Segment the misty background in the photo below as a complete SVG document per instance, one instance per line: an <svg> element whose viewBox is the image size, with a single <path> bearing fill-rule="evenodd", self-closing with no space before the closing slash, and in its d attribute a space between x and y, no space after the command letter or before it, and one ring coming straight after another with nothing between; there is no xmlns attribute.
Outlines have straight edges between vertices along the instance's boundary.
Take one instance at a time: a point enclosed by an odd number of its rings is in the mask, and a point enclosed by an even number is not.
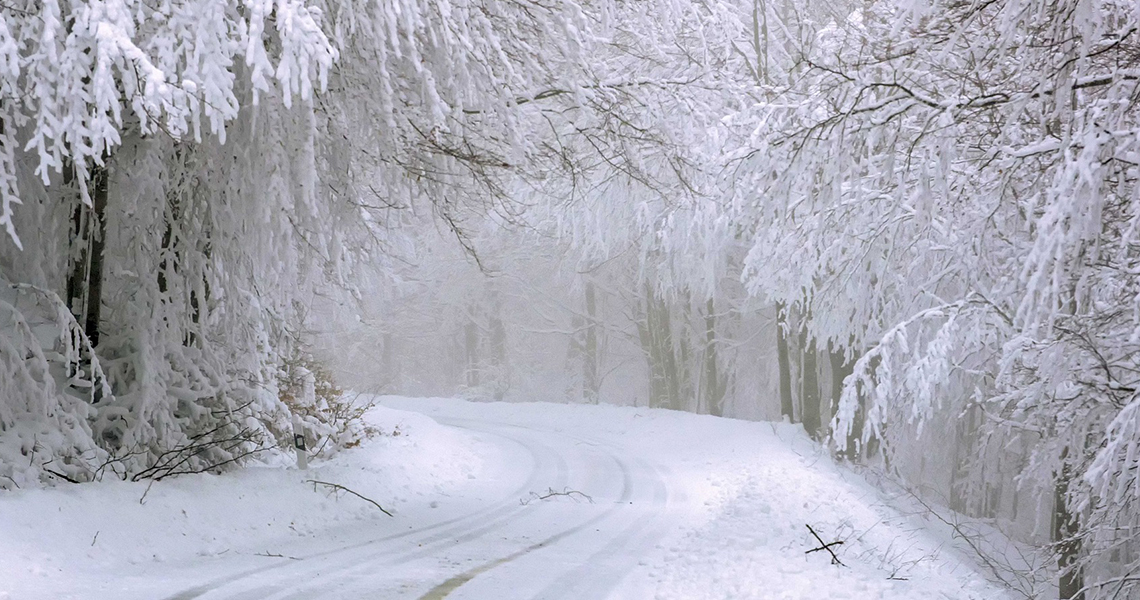
<svg viewBox="0 0 1140 600"><path fill-rule="evenodd" d="M219 471L289 447L296 434L330 454L368 437L344 391L635 406L798 424L832 456L1047 553L1061 598L1108 598L1136 592L1140 506L1140 78L1140 5L1112 0L799 2L770 0L499 2L425 0L100 2L18 0L0 12L0 489ZM1016 587L1026 574L998 565L994 576Z"/></svg>

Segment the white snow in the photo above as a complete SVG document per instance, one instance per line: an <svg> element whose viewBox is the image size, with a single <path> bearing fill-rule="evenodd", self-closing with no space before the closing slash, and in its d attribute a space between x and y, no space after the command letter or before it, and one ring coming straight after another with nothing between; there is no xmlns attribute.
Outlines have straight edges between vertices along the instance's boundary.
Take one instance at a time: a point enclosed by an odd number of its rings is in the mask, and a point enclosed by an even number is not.
<svg viewBox="0 0 1140 600"><path fill-rule="evenodd" d="M1009 596L987 580L972 560L917 517L901 515L894 501L827 456L795 426L740 421L645 408L544 404L471 403L459 400L386 397L368 417L385 434L304 472L271 464L223 475L187 476L153 483L108 482L0 494L0 599L441 598L526 598L735 599L740 598L995 599ZM307 478L339 483L379 502L395 514L391 519L353 495L330 496ZM827 541L845 541L834 550L846 566L833 565L827 552L804 553L818 545L805 526L810 525ZM576 493L536 499L549 491Z"/></svg>

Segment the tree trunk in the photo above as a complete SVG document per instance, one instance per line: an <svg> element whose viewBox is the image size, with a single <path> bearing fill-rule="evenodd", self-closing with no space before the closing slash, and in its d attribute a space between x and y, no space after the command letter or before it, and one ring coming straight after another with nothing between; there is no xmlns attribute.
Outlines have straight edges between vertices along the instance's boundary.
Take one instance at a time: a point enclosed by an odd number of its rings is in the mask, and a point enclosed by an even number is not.
<svg viewBox="0 0 1140 600"><path fill-rule="evenodd" d="M398 389L399 377L396 371L394 346L395 342L394 337L390 331L386 331L383 335L382 342L382 362L384 371L384 375L383 379L387 385L386 391L391 392Z"/></svg>
<svg viewBox="0 0 1140 600"><path fill-rule="evenodd" d="M88 294L84 327L93 348L97 347L99 343L103 274L103 264L105 240L105 212L108 199L108 175L107 168L97 166L92 169L92 206L91 217L93 222L91 240L88 279L87 284Z"/></svg>
<svg viewBox="0 0 1140 600"><path fill-rule="evenodd" d="M662 300L655 298L651 311L656 314L652 336L655 341L655 352L659 375L662 383L662 396L660 406L671 409L677 409L677 366L673 348L672 326L669 313Z"/></svg>
<svg viewBox="0 0 1140 600"><path fill-rule="evenodd" d="M970 500L969 489L971 467L977 450L979 417L977 407L971 405L964 413L962 418L956 419L956 443L954 467L951 472L950 499L949 508L964 515L977 516L977 511L972 509Z"/></svg>
<svg viewBox="0 0 1140 600"><path fill-rule="evenodd" d="M705 348L705 371L704 378L705 382L704 391L709 414L716 416L723 416L723 403L725 391L725 386L720 373L718 364L717 347L715 304L713 299L709 298L706 303L705 326L706 331Z"/></svg>
<svg viewBox="0 0 1140 600"><path fill-rule="evenodd" d="M1080 590L1084 587L1083 570L1078 563L1081 550L1081 541L1078 535L1080 527L1079 516L1071 512L1068 502L1068 492L1072 477L1071 464L1068 458L1068 448L1061 453L1062 469L1055 484L1054 497L1054 510L1052 532L1052 541L1056 543L1060 576L1059 587L1059 599L1064 600L1084 600L1084 593Z"/></svg>
<svg viewBox="0 0 1140 600"><path fill-rule="evenodd" d="M87 284L90 267L89 260L91 245L90 238L91 220L89 216L90 209L83 204L79 204L74 208L70 233L69 271L66 294L68 306L77 322L82 326L85 322L86 304L88 297L88 288ZM66 176L64 182L72 182L72 177Z"/></svg>
<svg viewBox="0 0 1140 600"><path fill-rule="evenodd" d="M108 199L108 175L106 167L95 166L91 171L90 192L91 205L78 204L73 213L70 235L69 271L66 286L67 304L72 314L88 338L92 349L99 345L102 295L103 261L105 238L105 212ZM77 364L68 366L69 376L84 372L86 380L93 381L91 402L99 402L102 398L103 385L93 380L93 374L88 372L92 358L84 353ZM64 168L64 184L69 185L75 182L73 165L69 162Z"/></svg>
<svg viewBox="0 0 1140 600"><path fill-rule="evenodd" d="M826 417L829 427L836 414L842 393L844 380L854 372L854 360L847 360L845 349L832 342L829 342L829 359L832 381L830 402Z"/></svg>
<svg viewBox="0 0 1140 600"><path fill-rule="evenodd" d="M80 203L73 213L71 237L71 265L67 285L68 303L74 316L83 328L93 347L99 343L99 326L102 295L102 270L105 239L105 212L108 196L107 168L97 166L92 168L90 186L91 207ZM72 171L68 168L65 172L65 183L73 181Z"/></svg>
<svg viewBox="0 0 1140 600"><path fill-rule="evenodd" d="M649 375L649 406L653 408L671 408L671 385L668 360L665 347L669 345L668 354L672 354L668 328L667 315L662 315L662 309L649 283L645 287L645 308L643 321L638 323L639 338L646 356Z"/></svg>
<svg viewBox="0 0 1140 600"><path fill-rule="evenodd" d="M585 395L584 381L579 377L573 376L584 361L585 348L583 332L585 326L583 317L576 313L571 316L571 332L566 359L566 372L571 376L566 388L566 397L568 401L573 402Z"/></svg>
<svg viewBox="0 0 1140 600"><path fill-rule="evenodd" d="M776 321L777 353L779 376L779 388L781 403L781 413L790 422L795 422L792 392L792 381L788 343L786 330L787 326L786 308L784 303L778 303L776 307L777 312Z"/></svg>
<svg viewBox="0 0 1140 600"><path fill-rule="evenodd" d="M753 43L757 61L756 76L759 83L769 83L768 68L768 50L769 40L766 3L762 0L754 0L752 13Z"/></svg>
<svg viewBox="0 0 1140 600"><path fill-rule="evenodd" d="M492 297L492 314L490 322L491 348L493 365L492 376L492 384L494 388L493 396L496 401L501 401L504 397L507 386L506 353L506 332L500 310L501 303L496 295Z"/></svg>
<svg viewBox="0 0 1140 600"><path fill-rule="evenodd" d="M466 383L469 388L477 387L480 383L478 348L479 339L478 330L478 326L473 319L467 322L464 329L465 347L465 371Z"/></svg>
<svg viewBox="0 0 1140 600"><path fill-rule="evenodd" d="M808 340L806 330L801 332L802 361L801 378L801 409L802 421L805 431L814 439L818 439L820 432L820 390L819 386L816 343L814 339Z"/></svg>
<svg viewBox="0 0 1140 600"><path fill-rule="evenodd" d="M666 327L666 336L663 342L663 349L666 353L668 363L667 370L670 386L670 408L680 411L687 410L690 396L688 384L690 380L689 375L691 353L688 332L688 318L691 305L687 292L680 307L682 317L675 328L672 318L673 314L669 306L660 301L662 320Z"/></svg>
<svg viewBox="0 0 1140 600"><path fill-rule="evenodd" d="M599 392L600 384L598 374L599 359L598 354L598 325L595 287L592 282L587 282L585 286L585 299L587 318L583 358L583 399L588 402L596 404L599 402Z"/></svg>

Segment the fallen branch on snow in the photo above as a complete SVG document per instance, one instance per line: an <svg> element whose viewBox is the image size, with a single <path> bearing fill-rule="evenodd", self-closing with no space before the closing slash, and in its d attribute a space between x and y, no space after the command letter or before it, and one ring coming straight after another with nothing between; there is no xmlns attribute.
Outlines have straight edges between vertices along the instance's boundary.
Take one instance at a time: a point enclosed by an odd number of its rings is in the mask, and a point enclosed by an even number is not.
<svg viewBox="0 0 1140 600"><path fill-rule="evenodd" d="M805 554L809 554L814 552L826 550L832 556L832 564L840 566L847 566L840 561L835 553L832 549L832 546L836 546L844 544L842 540L826 543L823 540L810 525L805 524L805 525L809 531L822 546L805 551Z"/></svg>
<svg viewBox="0 0 1140 600"><path fill-rule="evenodd" d="M293 560L301 560L300 558L274 553L265 552L263 553L254 553L255 556L269 557L274 558L283 558Z"/></svg>
<svg viewBox="0 0 1140 600"><path fill-rule="evenodd" d="M41 469L45 472L51 475L64 480L70 483L77 484L81 482L67 475L57 471L50 469L45 466L42 466Z"/></svg>
<svg viewBox="0 0 1140 600"><path fill-rule="evenodd" d="M520 499L520 504L524 506L534 501L539 501L559 496L570 497L576 501L581 498L586 500L590 503L593 503L592 497L582 492L575 490L570 490L566 488L560 492L556 491L552 488L548 488L547 493L541 495L535 492L530 493L531 498Z"/></svg>
<svg viewBox="0 0 1140 600"><path fill-rule="evenodd" d="M382 512L392 518L394 515L384 508L377 502L350 489L344 486L339 484L315 480L306 480L306 482L314 483L314 490L315 492L317 484L326 486L333 489L333 492L342 491L353 495L374 505Z"/></svg>

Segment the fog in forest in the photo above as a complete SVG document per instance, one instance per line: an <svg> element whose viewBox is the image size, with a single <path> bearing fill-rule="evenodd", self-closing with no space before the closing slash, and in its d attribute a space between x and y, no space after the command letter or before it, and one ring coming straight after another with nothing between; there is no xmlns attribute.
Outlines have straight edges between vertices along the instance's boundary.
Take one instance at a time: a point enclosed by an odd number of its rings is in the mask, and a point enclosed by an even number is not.
<svg viewBox="0 0 1140 600"><path fill-rule="evenodd" d="M0 598L285 597L288 581L321 597L766 598L812 587L865 597L1140 599L1140 4L1130 1L804 0L485 2L473 0L16 0L0 6L0 557ZM551 546L574 558L525 568ZM783 563L785 553L801 563L758 574L747 565ZM392 571L358 574L386 551ZM260 572L250 557L298 563ZM41 590L37 573L66 573Z"/></svg>

